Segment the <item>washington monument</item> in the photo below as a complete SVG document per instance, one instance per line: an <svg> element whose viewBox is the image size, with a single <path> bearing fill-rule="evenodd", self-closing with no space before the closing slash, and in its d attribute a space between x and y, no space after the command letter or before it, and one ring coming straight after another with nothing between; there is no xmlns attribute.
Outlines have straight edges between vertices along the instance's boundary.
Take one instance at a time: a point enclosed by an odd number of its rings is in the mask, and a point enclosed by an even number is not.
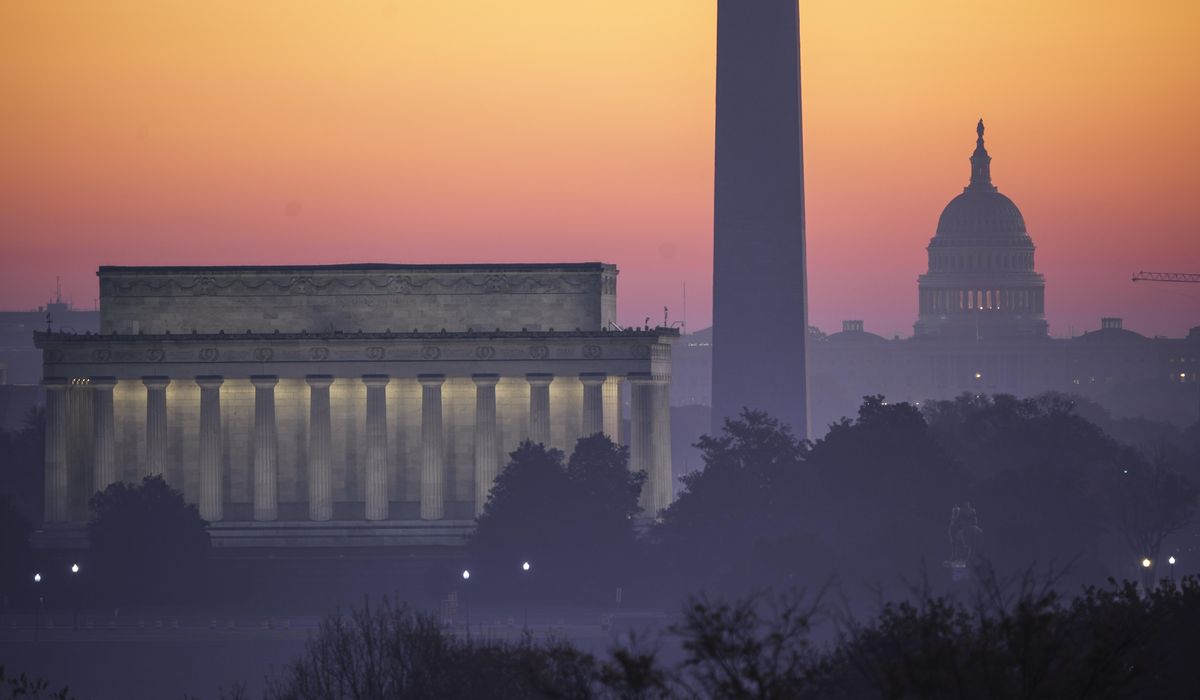
<svg viewBox="0 0 1200 700"><path fill-rule="evenodd" d="M807 320L805 231L798 14L798 0L718 0L714 241L713 423L717 431L725 418L734 416L744 407L761 409L791 426L799 436L807 435L807 397L805 355Z"/></svg>

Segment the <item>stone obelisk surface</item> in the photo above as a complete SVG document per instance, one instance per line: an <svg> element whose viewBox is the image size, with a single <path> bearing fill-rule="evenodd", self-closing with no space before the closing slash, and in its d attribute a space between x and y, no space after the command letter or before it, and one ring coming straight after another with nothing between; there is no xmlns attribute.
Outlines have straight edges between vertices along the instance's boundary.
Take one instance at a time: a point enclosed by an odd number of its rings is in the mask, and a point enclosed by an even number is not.
<svg viewBox="0 0 1200 700"><path fill-rule="evenodd" d="M805 232L799 48L798 0L718 0L715 188L714 192L713 427L719 430L725 417L734 416L744 407L764 410L787 423L800 435L807 434L807 395L805 361L807 318Z"/></svg>

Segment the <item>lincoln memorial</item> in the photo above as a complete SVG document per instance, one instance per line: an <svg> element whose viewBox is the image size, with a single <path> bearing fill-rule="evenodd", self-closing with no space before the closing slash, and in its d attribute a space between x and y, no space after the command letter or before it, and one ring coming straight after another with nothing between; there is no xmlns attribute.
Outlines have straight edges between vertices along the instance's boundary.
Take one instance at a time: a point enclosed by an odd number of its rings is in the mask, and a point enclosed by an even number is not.
<svg viewBox="0 0 1200 700"><path fill-rule="evenodd" d="M630 468L648 472L641 505L650 517L669 504L672 492L668 397L673 329L621 329L615 324L617 269L607 263L486 265L355 265L252 267L101 267L99 334L38 333L35 341L43 351L46 394L45 521L66 531L87 519L87 498L112 483L159 473L210 521L216 545L455 543L468 531L508 453L526 439L570 452L577 438L600 432L620 438L622 392L628 392Z"/></svg>

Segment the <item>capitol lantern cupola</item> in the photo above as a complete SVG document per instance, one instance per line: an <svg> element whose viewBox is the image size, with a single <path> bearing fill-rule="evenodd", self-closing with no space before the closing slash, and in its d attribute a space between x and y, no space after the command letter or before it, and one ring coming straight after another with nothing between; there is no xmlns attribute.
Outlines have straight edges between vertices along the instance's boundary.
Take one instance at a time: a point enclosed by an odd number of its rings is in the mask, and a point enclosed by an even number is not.
<svg viewBox="0 0 1200 700"><path fill-rule="evenodd" d="M928 246L928 271L919 277L919 319L914 327L916 336L964 336L978 339L1020 336L1047 336L1047 324L1044 318L1044 277L1035 271L1034 259L1035 247L1027 232L1024 219L1018 207L992 184L990 170L991 158L984 145L984 125L982 119L978 122L976 147L971 157L971 177L969 185L944 208L935 233Z"/></svg>

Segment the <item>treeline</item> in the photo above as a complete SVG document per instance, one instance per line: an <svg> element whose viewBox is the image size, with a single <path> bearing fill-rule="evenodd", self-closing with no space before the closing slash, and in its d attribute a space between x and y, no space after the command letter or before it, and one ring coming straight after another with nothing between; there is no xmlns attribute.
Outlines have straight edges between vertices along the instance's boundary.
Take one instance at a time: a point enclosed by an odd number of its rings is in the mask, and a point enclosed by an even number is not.
<svg viewBox="0 0 1200 700"><path fill-rule="evenodd" d="M606 655L589 654L562 640L507 642L449 635L435 619L402 605L364 606L326 618L302 655L268 680L267 700L308 700L410 698L734 698L791 699L820 698L1189 698L1200 685L1200 670L1187 650L1200 649L1200 583L1190 577L1177 586L1169 581L1146 595L1132 584L1091 587L1069 601L1026 578L1014 589L982 584L968 602L924 593L911 602L888 604L866 623L840 622L834 643L814 642L814 627L832 624L827 606L795 594L750 596L729 602L693 597L664 637L618 644Z"/></svg>
<svg viewBox="0 0 1200 700"><path fill-rule="evenodd" d="M942 566L951 556L951 510L961 505L979 515L968 563L1011 575L1039 562L1065 568L1067 585L1098 583L1109 577L1139 579L1145 585L1173 573L1171 538L1193 532L1200 472L1200 431L1193 428L1183 448L1178 441L1157 449L1136 448L1117 441L1079 414L1070 398L1052 395L1026 400L1000 395L931 403L921 407L867 396L855 420L841 420L816 442L801 441L771 417L751 410L726 423L722 434L700 438L704 469L683 477L680 496L652 523L636 518L640 476L626 472L627 452L599 435L579 441L570 458L538 445L524 444L499 479L469 547L471 561L492 573L489 591L603 601L616 587L661 603L695 590L736 593L764 586L799 585L816 588L835 578L850 597L898 590L902 580L934 570L931 580L950 581ZM538 576L523 577L516 564L532 558Z"/></svg>
<svg viewBox="0 0 1200 700"><path fill-rule="evenodd" d="M687 593L737 594L763 587L798 586L817 588L835 580L841 595L862 603L903 594L902 581L927 573L939 585L951 582L943 563L951 558L951 510L958 505L977 514L968 563L989 566L1005 577L1040 562L1066 568L1064 584L1075 587L1115 577L1149 585L1161 578L1199 571L1192 551L1175 551L1194 534L1200 466L1200 425L1166 440L1147 425L1121 426L1128 434L1143 437L1138 447L1119 442L1081 414L1070 398L1052 395L1026 400L1000 395L912 405L867 396L856 418L840 421L816 442L802 441L768 415L748 410L699 443L705 467L683 478L680 496L663 513L643 513L638 503L646 475L629 472L629 451L599 434L579 440L570 454L527 443L516 449L499 477L462 558L430 571L426 589L439 598L459 586L463 564L472 571L472 596L577 604L612 604L619 595L626 604L674 605ZM201 582L208 545L205 524L179 494L157 477L137 486L116 484L91 499L89 590L103 600L105 591L122 592L129 602L169 599ZM28 522L0 499L0 554L10 563L0 581L14 600L29 596Z"/></svg>

